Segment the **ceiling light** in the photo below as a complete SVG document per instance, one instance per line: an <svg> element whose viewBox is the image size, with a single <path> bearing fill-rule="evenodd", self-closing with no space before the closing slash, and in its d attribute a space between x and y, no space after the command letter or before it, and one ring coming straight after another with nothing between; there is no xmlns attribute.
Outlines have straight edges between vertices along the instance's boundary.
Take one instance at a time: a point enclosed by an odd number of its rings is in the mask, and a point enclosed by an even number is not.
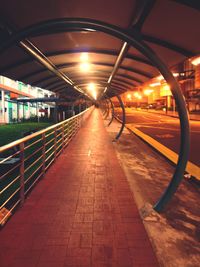
<svg viewBox="0 0 200 267"><path fill-rule="evenodd" d="M89 85L88 83L88 90L90 91L94 91L95 89L95 84L94 83L90 83Z"/></svg>
<svg viewBox="0 0 200 267"><path fill-rule="evenodd" d="M82 53L80 57L80 60L83 62L87 62L88 60L88 53Z"/></svg>
<svg viewBox="0 0 200 267"><path fill-rule="evenodd" d="M80 69L82 72L86 72L89 71L91 66L90 65L88 62L84 62L80 64Z"/></svg>

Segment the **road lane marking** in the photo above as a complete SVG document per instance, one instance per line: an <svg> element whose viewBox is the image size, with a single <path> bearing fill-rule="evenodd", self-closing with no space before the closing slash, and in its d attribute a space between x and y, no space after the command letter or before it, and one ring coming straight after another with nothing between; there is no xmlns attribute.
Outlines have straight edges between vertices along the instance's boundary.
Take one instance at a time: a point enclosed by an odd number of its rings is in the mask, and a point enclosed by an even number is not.
<svg viewBox="0 0 200 267"><path fill-rule="evenodd" d="M160 143L151 137L146 134L145 134L133 126L131 125L127 125L126 127L149 144L166 157L175 164L177 164L178 158L178 154L173 151ZM200 180L200 168L196 165L189 161L188 162L186 167L186 171L197 179Z"/></svg>

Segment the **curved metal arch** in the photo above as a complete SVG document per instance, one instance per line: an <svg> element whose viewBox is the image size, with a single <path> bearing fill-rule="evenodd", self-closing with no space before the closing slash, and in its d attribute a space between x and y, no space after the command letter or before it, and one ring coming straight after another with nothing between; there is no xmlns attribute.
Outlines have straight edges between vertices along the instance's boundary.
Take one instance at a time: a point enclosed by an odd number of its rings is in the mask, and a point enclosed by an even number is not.
<svg viewBox="0 0 200 267"><path fill-rule="evenodd" d="M120 129L115 138L115 140L118 140L120 137L124 129L126 121L126 116L124 104L120 96L118 95L116 95L117 98L120 104L120 106L122 110L122 121Z"/></svg>
<svg viewBox="0 0 200 267"><path fill-rule="evenodd" d="M116 26L106 23L100 21L85 19L75 18L69 19L60 19L43 22L29 27L20 31L15 35L10 37L6 42L2 44L0 51L4 51L8 47L16 42L28 37L48 32L51 33L56 32L56 30L64 31L72 29L86 30L90 29L99 31L107 33L120 39L127 42L138 50L149 59L160 72L166 81L170 84L172 93L175 99L178 108L178 112L180 120L181 132L181 143L177 166L174 174L171 181L168 186L158 203L154 206L154 210L161 211L171 198L176 191L182 179L185 169L188 158L189 150L189 124L188 115L184 98L177 82L170 71L164 63L160 60L152 49L140 39L137 33L133 32L131 37L127 32L120 28Z"/></svg>
<svg viewBox="0 0 200 267"><path fill-rule="evenodd" d="M67 50L53 51L45 53L46 58L47 57L50 57L68 54L73 53L77 53L88 52L88 49L86 49L82 48L84 49ZM18 61L13 64L7 65L0 69L0 73L3 73L11 69L19 66L22 65L34 62L34 60L30 59L26 59L24 60ZM105 54L105 55L118 56L118 51L109 50L101 49L90 48L90 53ZM140 62L147 65L153 66L153 64L149 61L148 60L137 55L129 54L127 54L126 58L129 59Z"/></svg>
<svg viewBox="0 0 200 267"><path fill-rule="evenodd" d="M111 115L112 113L111 118L107 126L109 127L111 124L113 120L115 115L114 106L112 101L108 96L107 98L111 105L112 112Z"/></svg>
<svg viewBox="0 0 200 267"><path fill-rule="evenodd" d="M89 78L94 79L102 78L105 76L101 75L96 75L95 77L95 73L104 74L108 74L111 72L105 71L93 71L92 70L91 75L86 75L81 77ZM116 80L124 82L126 81L118 78L117 77L117 76L134 81L135 81L139 83L145 82L133 77L128 75L122 74L118 74L114 77L116 77ZM47 81L51 79L56 79L57 77L49 75L49 76L46 77L37 81L35 81L31 84L34 86L40 85L42 83ZM77 76L78 77L80 77L80 72L76 71L77 73L77 75L70 75L70 78L76 83ZM137 85L128 82L126 83L132 86L136 86ZM81 79L77 80L80 81ZM83 78L82 80L84 80Z"/></svg>
<svg viewBox="0 0 200 267"><path fill-rule="evenodd" d="M125 74L118 74L120 73L116 74L116 76L118 76L122 78L128 79L129 80L134 81L138 83L143 83L145 82L141 80L133 76L132 76ZM88 77L92 76L91 77L97 73L96 77L104 77L101 75L97 75L100 74L104 74L106 75L111 73L108 71L98 70L96 71L91 71L91 75L87 74L84 76L82 77ZM71 79L76 79L77 76L81 77L80 76L80 72L76 71L72 71L71 74L72 74L71 77L70 75ZM74 73L78 74L77 75L73 75L73 74ZM95 76L94 77L95 79Z"/></svg>
<svg viewBox="0 0 200 267"><path fill-rule="evenodd" d="M96 80L97 81L105 81L103 80L107 81L106 77L104 76L88 76L84 79L80 79L74 80L76 85L78 84L78 83L83 81L83 82L87 80L86 78L88 78L94 81ZM115 78L114 78L112 83L118 83L122 85L122 86L126 86L126 87L130 86L131 89L133 86L137 86L136 85L123 79Z"/></svg>
<svg viewBox="0 0 200 267"><path fill-rule="evenodd" d="M121 66L118 68L124 70L131 72L136 73L140 75L150 79L154 77L149 73L145 71L135 68L131 67ZM20 77L19 80L25 80L33 76L40 74L44 72L46 72L49 70L43 69L40 70L32 72ZM98 62L94 61L90 63L93 65L109 67L113 68L114 66L115 65L110 63L104 62ZM57 68L61 70L65 68L77 65L77 63L73 63L75 62L71 63L67 63L59 64L55 65Z"/></svg>
<svg viewBox="0 0 200 267"><path fill-rule="evenodd" d="M122 92L123 90L123 92L127 90L128 90L132 89L128 87L128 89L120 86L122 86L122 85L118 83L113 82L113 85L109 86L112 88L114 86L115 88L114 89L116 88ZM103 87L104 85L104 87L107 86L107 80L103 80L105 81L102 81L96 85L98 86L98 84ZM80 87L84 86L82 87L87 88L88 84L89 83L81 83L79 84L75 84L78 86L82 86Z"/></svg>

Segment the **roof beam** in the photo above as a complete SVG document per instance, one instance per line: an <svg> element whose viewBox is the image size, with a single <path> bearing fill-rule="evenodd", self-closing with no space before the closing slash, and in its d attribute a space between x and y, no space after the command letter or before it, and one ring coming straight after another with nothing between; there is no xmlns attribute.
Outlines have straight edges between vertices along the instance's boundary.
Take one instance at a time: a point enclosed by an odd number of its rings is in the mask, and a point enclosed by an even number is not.
<svg viewBox="0 0 200 267"><path fill-rule="evenodd" d="M119 69L125 70L131 72L136 73L147 78L153 78L153 76L149 73L139 69L131 67L120 66ZM32 72L29 73L25 75L20 77L19 79L23 81L31 77L36 75L41 74L47 71L46 69L40 69L40 70ZM77 63L65 63L63 64L59 64L55 66L59 69L61 69L69 67L73 67L77 65ZM109 67L113 67L114 65L110 63L98 62L95 61L90 63L93 65Z"/></svg>
<svg viewBox="0 0 200 267"><path fill-rule="evenodd" d="M64 50L48 52L45 53L46 57L50 57L67 54L74 53L78 53L85 52L85 49L78 49L76 50ZM18 61L13 64L7 65L0 69L0 73L3 73L9 70L20 66L26 64L31 63L35 60L28 59L24 60ZM128 54L127 53L126 58L129 59L143 63L148 65L153 66L153 64L148 60L143 57L142 57L138 55ZM107 55L116 56L118 55L118 52L113 50L97 49L91 48L89 52L90 53L103 54Z"/></svg>
<svg viewBox="0 0 200 267"><path fill-rule="evenodd" d="M195 53L186 49L183 48L165 40L163 40L153 36L142 34L141 35L141 36L143 40L148 42L153 43L166 48L174 51L187 57L190 57L195 56Z"/></svg>

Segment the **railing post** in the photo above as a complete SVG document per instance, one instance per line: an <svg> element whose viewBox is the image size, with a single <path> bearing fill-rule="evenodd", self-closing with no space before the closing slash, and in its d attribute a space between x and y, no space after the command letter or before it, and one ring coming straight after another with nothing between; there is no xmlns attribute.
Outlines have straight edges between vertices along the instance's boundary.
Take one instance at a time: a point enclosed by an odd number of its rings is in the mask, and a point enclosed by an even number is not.
<svg viewBox="0 0 200 267"><path fill-rule="evenodd" d="M46 150L46 137L44 132L42 135L42 174L44 175L45 174L46 156L45 152Z"/></svg>
<svg viewBox="0 0 200 267"><path fill-rule="evenodd" d="M64 149L65 143L64 133L64 129L65 123L63 123L62 126L62 151Z"/></svg>
<svg viewBox="0 0 200 267"><path fill-rule="evenodd" d="M21 207L23 205L25 196L24 191L24 142L22 142L22 144L21 142L19 146L20 150L20 203Z"/></svg>
<svg viewBox="0 0 200 267"><path fill-rule="evenodd" d="M56 159L57 155L57 127L55 127L54 132L54 161Z"/></svg>

